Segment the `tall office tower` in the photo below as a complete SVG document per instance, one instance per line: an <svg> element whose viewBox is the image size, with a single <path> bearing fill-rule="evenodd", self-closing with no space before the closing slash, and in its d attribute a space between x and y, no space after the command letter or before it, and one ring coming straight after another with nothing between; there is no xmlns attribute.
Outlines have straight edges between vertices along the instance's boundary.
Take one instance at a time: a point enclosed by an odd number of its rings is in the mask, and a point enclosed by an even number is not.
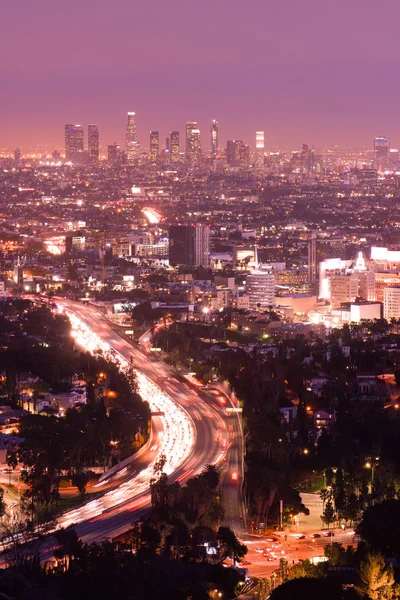
<svg viewBox="0 0 400 600"><path fill-rule="evenodd" d="M244 151L244 145L242 140L228 140L227 143L226 151L227 165L234 167L242 166L243 164L245 152Z"/></svg>
<svg viewBox="0 0 400 600"><path fill-rule="evenodd" d="M97 125L93 124L88 124L88 149L90 162L93 164L97 164L99 161L99 131Z"/></svg>
<svg viewBox="0 0 400 600"><path fill-rule="evenodd" d="M240 165L243 167L248 167L250 163L250 147L247 145L243 145L241 149L240 156Z"/></svg>
<svg viewBox="0 0 400 600"><path fill-rule="evenodd" d="M177 131L172 131L169 138L170 142L170 161L171 163L175 163L179 162L179 132Z"/></svg>
<svg viewBox="0 0 400 600"><path fill-rule="evenodd" d="M201 266L206 268L209 267L210 261L210 229L209 225L203 224L196 224L194 234L194 266L197 267Z"/></svg>
<svg viewBox="0 0 400 600"><path fill-rule="evenodd" d="M264 131L256 131L256 145L255 158L254 165L256 170L262 171L264 168L264 150L265 152L264 143Z"/></svg>
<svg viewBox="0 0 400 600"><path fill-rule="evenodd" d="M14 152L14 166L15 168L19 168L21 165L21 150L20 148L16 148Z"/></svg>
<svg viewBox="0 0 400 600"><path fill-rule="evenodd" d="M156 166L158 162L159 156L159 132L157 131L151 131L150 134L150 161L153 166Z"/></svg>
<svg viewBox="0 0 400 600"><path fill-rule="evenodd" d="M211 126L210 131L211 129L211 154L213 159L217 158L218 146L218 122L217 120L213 120Z"/></svg>
<svg viewBox="0 0 400 600"><path fill-rule="evenodd" d="M252 310L265 309L275 305L275 279L271 267L261 265L256 267L246 279L246 288L249 298L249 305Z"/></svg>
<svg viewBox="0 0 400 600"><path fill-rule="evenodd" d="M167 137L166 138L165 148L166 152L169 152L170 150L170 139L171 138Z"/></svg>
<svg viewBox="0 0 400 600"><path fill-rule="evenodd" d="M126 127L125 146L127 161L128 165L134 165L136 161L139 156L139 146L137 138L136 122L135 117L135 112L128 112L128 122Z"/></svg>
<svg viewBox="0 0 400 600"><path fill-rule="evenodd" d="M374 140L374 167L376 170L381 172L386 170L389 168L390 142L389 138L385 137L376 137Z"/></svg>
<svg viewBox="0 0 400 600"><path fill-rule="evenodd" d="M197 122L186 122L186 160L191 164L198 164L200 160L201 151L200 138L200 131Z"/></svg>
<svg viewBox="0 0 400 600"><path fill-rule="evenodd" d="M194 225L173 225L169 227L169 262L171 266L177 266L179 265L192 267L196 267L200 266L205 267L209 267L209 247L210 233L209 226L205 224L198 224Z"/></svg>
<svg viewBox="0 0 400 600"><path fill-rule="evenodd" d="M67 160L74 161L80 153L84 151L84 133L83 129L81 125L77 125L67 124L65 127L65 156Z"/></svg>
<svg viewBox="0 0 400 600"><path fill-rule="evenodd" d="M309 276L308 278L311 285L315 286L317 282L317 236L316 232L312 232L310 238L308 242L308 270Z"/></svg>
<svg viewBox="0 0 400 600"><path fill-rule="evenodd" d="M107 150L108 148L108 162L110 166L120 166L121 162L121 150L120 146L115 143L112 145L108 145Z"/></svg>

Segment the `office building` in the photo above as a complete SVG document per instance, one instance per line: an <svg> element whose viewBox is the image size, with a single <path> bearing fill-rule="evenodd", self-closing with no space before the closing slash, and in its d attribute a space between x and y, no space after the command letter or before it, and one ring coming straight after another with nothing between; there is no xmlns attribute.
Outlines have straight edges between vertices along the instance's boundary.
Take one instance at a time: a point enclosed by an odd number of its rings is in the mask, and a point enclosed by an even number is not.
<svg viewBox="0 0 400 600"><path fill-rule="evenodd" d="M213 120L211 126L211 155L214 160L217 156L218 148L218 122L217 120Z"/></svg>
<svg viewBox="0 0 400 600"><path fill-rule="evenodd" d="M21 164L21 152L20 148L16 148L14 152L14 167L16 168L20 168Z"/></svg>
<svg viewBox="0 0 400 600"><path fill-rule="evenodd" d="M210 235L209 226L204 224L197 224L195 225L172 225L169 229L169 262L171 266L177 266L179 265L193 267L209 267L209 243Z"/></svg>
<svg viewBox="0 0 400 600"><path fill-rule="evenodd" d="M108 154L107 158L108 160L108 164L111 166L120 166L122 161L121 150L120 146L115 143L112 145L108 145Z"/></svg>
<svg viewBox="0 0 400 600"><path fill-rule="evenodd" d="M256 267L246 279L246 290L249 297L249 305L251 310L264 310L275 305L275 279L271 267L264 265Z"/></svg>
<svg viewBox="0 0 400 600"><path fill-rule="evenodd" d="M381 172L389 169L390 163L390 142L389 138L385 137L376 137L374 141L374 167L377 171Z"/></svg>
<svg viewBox="0 0 400 600"><path fill-rule="evenodd" d="M170 161L171 163L175 163L179 162L179 149L180 151L179 142L179 132L177 131L172 131L171 133L170 131L169 141L170 157Z"/></svg>
<svg viewBox="0 0 400 600"><path fill-rule="evenodd" d="M199 163L201 154L200 133L197 122L186 122L186 159L190 164L194 165Z"/></svg>
<svg viewBox="0 0 400 600"><path fill-rule="evenodd" d="M91 123L88 127L88 145L89 159L92 164L97 164L99 161L99 133L97 125Z"/></svg>
<svg viewBox="0 0 400 600"><path fill-rule="evenodd" d="M244 166L246 158L245 147L242 140L228 140L227 143L226 151L227 165L233 167L237 167Z"/></svg>
<svg viewBox="0 0 400 600"><path fill-rule="evenodd" d="M76 161L79 154L84 151L84 133L83 129L81 125L77 125L67 124L65 127L65 156L66 160L72 162Z"/></svg>
<svg viewBox="0 0 400 600"><path fill-rule="evenodd" d="M136 121L135 112L127 112L128 120L126 128L125 145L127 163L131 166L135 164L139 156L139 146L137 138Z"/></svg>
<svg viewBox="0 0 400 600"><path fill-rule="evenodd" d="M157 131L151 131L150 134L150 161L152 166L156 166L158 162L159 158L159 132Z"/></svg>
<svg viewBox="0 0 400 600"><path fill-rule="evenodd" d="M309 279L309 283L313 286L315 286L317 281L317 236L316 232L312 232L308 244L308 263Z"/></svg>
<svg viewBox="0 0 400 600"><path fill-rule="evenodd" d="M256 147L254 165L256 170L262 171L264 168L264 154L265 150L264 145L264 131L256 131Z"/></svg>
<svg viewBox="0 0 400 600"><path fill-rule="evenodd" d="M400 319L400 286L396 287L388 287L384 289L384 319L389 321L393 318L396 319Z"/></svg>

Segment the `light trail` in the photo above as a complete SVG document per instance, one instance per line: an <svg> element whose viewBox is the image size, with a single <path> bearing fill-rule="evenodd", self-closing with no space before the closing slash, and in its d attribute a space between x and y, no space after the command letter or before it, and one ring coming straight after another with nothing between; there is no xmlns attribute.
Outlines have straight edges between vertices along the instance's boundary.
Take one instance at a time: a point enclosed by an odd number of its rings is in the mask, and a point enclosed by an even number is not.
<svg viewBox="0 0 400 600"><path fill-rule="evenodd" d="M162 430L158 436L160 441L156 455L146 468L114 490L112 490L100 498L89 502L80 508L65 513L57 522L64 527L82 522L100 515L110 509L122 504L150 491L150 481L154 476L154 465L161 455L165 455L166 461L164 471L168 476L175 471L191 456L196 440L196 432L193 421L185 410L176 403L151 380L141 372L134 369L138 383L138 390L143 399L148 401L152 412L157 413L157 417L162 423ZM60 309L67 315L70 320L72 328L72 334L78 345L93 354L101 350L104 357L116 363L122 372L126 373L132 366L130 362L103 340L74 313L60 305Z"/></svg>

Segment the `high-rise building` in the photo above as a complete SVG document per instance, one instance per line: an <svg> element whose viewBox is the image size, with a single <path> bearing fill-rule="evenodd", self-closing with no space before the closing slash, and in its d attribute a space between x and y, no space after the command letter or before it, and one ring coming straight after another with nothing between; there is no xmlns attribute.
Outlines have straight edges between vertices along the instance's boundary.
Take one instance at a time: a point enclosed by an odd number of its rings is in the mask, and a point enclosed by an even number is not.
<svg viewBox="0 0 400 600"><path fill-rule="evenodd" d="M218 122L217 120L213 120L211 126L211 154L213 159L217 158L218 146Z"/></svg>
<svg viewBox="0 0 400 600"><path fill-rule="evenodd" d="M112 145L108 145L107 150L108 148L108 162L110 166L119 166L121 163L121 150L120 146L115 143Z"/></svg>
<svg viewBox="0 0 400 600"><path fill-rule="evenodd" d="M189 163L194 165L199 163L201 154L200 133L197 122L186 122L186 159Z"/></svg>
<svg viewBox="0 0 400 600"><path fill-rule="evenodd" d="M226 153L227 163L229 166L236 167L243 166L245 161L245 146L242 140L229 140L227 142Z"/></svg>
<svg viewBox="0 0 400 600"><path fill-rule="evenodd" d="M271 267L264 265L256 267L246 279L246 288L249 298L249 305L251 310L266 309L271 306L275 306L275 279Z"/></svg>
<svg viewBox="0 0 400 600"><path fill-rule="evenodd" d="M169 229L169 262L171 266L177 266L179 265L193 267L209 267L209 245L210 233L209 226L205 224L197 224L195 225L172 225Z"/></svg>
<svg viewBox="0 0 400 600"><path fill-rule="evenodd" d="M135 112L128 112L128 120L126 128L125 144L126 156L128 165L134 165L136 161L139 156L139 146L137 138L136 122L135 117Z"/></svg>
<svg viewBox="0 0 400 600"><path fill-rule="evenodd" d="M156 166L158 162L159 156L159 132L157 131L151 131L150 134L150 161L153 166Z"/></svg>
<svg viewBox="0 0 400 600"><path fill-rule="evenodd" d="M316 232L312 232L308 244L308 261L309 283L315 287L317 280L317 236Z"/></svg>
<svg viewBox="0 0 400 600"><path fill-rule="evenodd" d="M255 169L260 171L264 169L264 154L265 150L264 145L264 131L256 131L256 144L255 159L254 163Z"/></svg>
<svg viewBox="0 0 400 600"><path fill-rule="evenodd" d="M177 131L174 131L170 132L169 142L170 146L170 161L171 163L175 163L179 162L179 132Z"/></svg>
<svg viewBox="0 0 400 600"><path fill-rule="evenodd" d="M210 230L209 225L203 224L195 224L195 237L194 242L195 246L194 257L194 267L209 267L210 261Z"/></svg>
<svg viewBox="0 0 400 600"><path fill-rule="evenodd" d="M77 157L80 153L84 151L84 133L83 129L81 125L77 125L67 124L65 127L65 154L66 160L73 162Z"/></svg>
<svg viewBox="0 0 400 600"><path fill-rule="evenodd" d="M384 318L389 321L393 318L398 319L400 318L400 285L395 287L388 287L384 289L384 301L383 299L384 307Z"/></svg>
<svg viewBox="0 0 400 600"><path fill-rule="evenodd" d="M374 140L374 167L376 170L381 172L389 169L390 147L390 141L388 137L376 137Z"/></svg>
<svg viewBox="0 0 400 600"><path fill-rule="evenodd" d="M15 168L19 168L21 165L21 150L20 148L16 148L14 152L14 166Z"/></svg>
<svg viewBox="0 0 400 600"><path fill-rule="evenodd" d="M88 143L89 159L92 164L97 164L99 161L99 133L98 126L94 124L88 124Z"/></svg>

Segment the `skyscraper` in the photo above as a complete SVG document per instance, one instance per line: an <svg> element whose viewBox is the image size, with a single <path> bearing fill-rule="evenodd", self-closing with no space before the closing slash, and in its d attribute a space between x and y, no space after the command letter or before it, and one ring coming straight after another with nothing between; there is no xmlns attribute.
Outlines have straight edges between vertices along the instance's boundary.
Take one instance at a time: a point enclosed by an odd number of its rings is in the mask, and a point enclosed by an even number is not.
<svg viewBox="0 0 400 600"><path fill-rule="evenodd" d="M254 163L255 169L260 171L264 169L264 131L256 131L256 146L255 159Z"/></svg>
<svg viewBox="0 0 400 600"><path fill-rule="evenodd" d="M317 236L316 232L312 232L308 244L308 263L309 283L313 286L315 286L317 281Z"/></svg>
<svg viewBox="0 0 400 600"><path fill-rule="evenodd" d="M108 162L110 166L119 166L121 163L121 150L120 146L115 143L112 145L108 145Z"/></svg>
<svg viewBox="0 0 400 600"><path fill-rule="evenodd" d="M21 165L21 150L20 148L16 148L14 152L14 166L15 168L19 168Z"/></svg>
<svg viewBox="0 0 400 600"><path fill-rule="evenodd" d="M174 131L170 132L170 161L171 163L175 163L179 162L179 132L177 131Z"/></svg>
<svg viewBox="0 0 400 600"><path fill-rule="evenodd" d="M65 156L68 161L74 161L77 157L78 154L84 150L84 133L83 129L81 125L77 125L67 124L65 127Z"/></svg>
<svg viewBox="0 0 400 600"><path fill-rule="evenodd" d="M197 122L186 122L186 159L189 163L194 164L198 164L200 160L201 151L200 138L200 131Z"/></svg>
<svg viewBox="0 0 400 600"><path fill-rule="evenodd" d="M243 166L245 161L245 154L244 149L245 147L242 140L228 140L227 143L226 153L227 163L229 166L236 167Z"/></svg>
<svg viewBox="0 0 400 600"><path fill-rule="evenodd" d="M246 283L246 288L249 298L249 305L252 310L265 309L271 306L275 305L275 279L271 267L269 267L264 265L258 266L247 276Z"/></svg>
<svg viewBox="0 0 400 600"><path fill-rule="evenodd" d="M169 229L169 261L171 266L175 266L179 265L192 267L196 267L200 266L205 267L209 267L209 246L210 232L208 224L197 224L195 225L172 225Z"/></svg>
<svg viewBox="0 0 400 600"><path fill-rule="evenodd" d="M97 164L99 161L99 133L97 125L93 124L88 124L88 149L90 162L93 164Z"/></svg>
<svg viewBox="0 0 400 600"><path fill-rule="evenodd" d="M139 146L137 138L137 134L135 116L135 112L128 112L128 122L126 128L125 146L127 161L128 165L134 165L139 155Z"/></svg>
<svg viewBox="0 0 400 600"><path fill-rule="evenodd" d="M151 131L150 134L150 161L153 166L156 166L158 162L159 156L159 132L157 131Z"/></svg>
<svg viewBox="0 0 400 600"><path fill-rule="evenodd" d="M378 171L386 171L389 167L390 145L390 141L388 137L376 137L374 140L374 168Z"/></svg>
<svg viewBox="0 0 400 600"><path fill-rule="evenodd" d="M218 145L218 122L217 120L213 120L211 126L211 150L212 158L216 158L217 157Z"/></svg>

